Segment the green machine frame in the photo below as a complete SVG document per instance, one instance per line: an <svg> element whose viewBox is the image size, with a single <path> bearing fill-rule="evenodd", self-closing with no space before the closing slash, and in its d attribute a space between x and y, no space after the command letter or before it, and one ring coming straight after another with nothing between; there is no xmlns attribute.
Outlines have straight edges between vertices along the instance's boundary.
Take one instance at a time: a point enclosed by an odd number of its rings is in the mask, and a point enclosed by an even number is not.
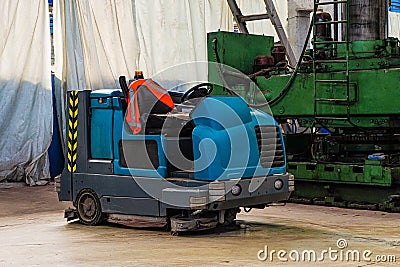
<svg viewBox="0 0 400 267"><path fill-rule="evenodd" d="M285 131L288 162L288 170L293 173L298 181L293 201L305 203L324 204L347 207L400 211L400 110L399 106L400 94L400 51L399 40L395 38L380 40L350 41L349 36L344 36L341 41L319 37L315 29L319 25L343 24L348 30L348 19L326 22L316 22L315 13L310 32L314 49L304 50L301 59L295 68L277 64L261 72L254 73L253 64L255 57L259 55L271 56L271 51L274 45L273 37L225 32L208 33L208 60L222 64L209 64L209 80L225 85L215 90L216 94L234 93L241 86L241 95L251 104L257 105L258 101L250 91L257 84L263 98L259 105L264 107L265 112L271 110L274 116L282 125ZM235 84L235 79L229 79L230 72L224 65L232 67L247 75L253 83L246 86Z"/></svg>

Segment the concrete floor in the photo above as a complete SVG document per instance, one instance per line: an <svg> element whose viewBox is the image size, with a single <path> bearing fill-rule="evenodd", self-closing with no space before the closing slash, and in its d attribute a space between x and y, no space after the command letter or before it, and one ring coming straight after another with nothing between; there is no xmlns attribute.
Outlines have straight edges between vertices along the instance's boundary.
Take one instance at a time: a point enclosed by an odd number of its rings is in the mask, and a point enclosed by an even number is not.
<svg viewBox="0 0 400 267"><path fill-rule="evenodd" d="M399 266L400 258L400 215L373 211L363 211L289 204L285 206L270 207L264 210L255 210L248 213L241 213L238 217L238 228L225 231L218 230L201 234L175 237L161 230L152 229L148 230L127 228L109 224L95 227L84 226L77 223L67 223L63 218L63 211L69 203L59 203L52 186L34 187L0 185L0 266L158 266L375 266ZM341 251L354 250L369 250L373 252L371 259L378 255L395 255L397 263L331 261L328 257L322 262L296 262L292 260L285 262L279 261L275 255L273 260L259 261L257 255L267 245L269 250L298 250L300 254L305 250L315 250L319 256L321 251L330 248L339 250L336 243L339 238L345 239L349 246Z"/></svg>

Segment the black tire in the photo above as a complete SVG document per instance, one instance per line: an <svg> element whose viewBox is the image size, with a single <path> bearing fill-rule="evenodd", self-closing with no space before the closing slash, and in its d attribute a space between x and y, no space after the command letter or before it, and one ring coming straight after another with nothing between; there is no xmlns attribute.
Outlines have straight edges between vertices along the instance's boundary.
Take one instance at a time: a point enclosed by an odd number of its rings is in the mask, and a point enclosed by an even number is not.
<svg viewBox="0 0 400 267"><path fill-rule="evenodd" d="M99 199L97 195L93 190L88 189L84 189L80 191L80 192L77 198L76 204L77 214L78 212L79 221L83 224L92 226L100 224L104 219L104 214L102 213L101 204Z"/></svg>

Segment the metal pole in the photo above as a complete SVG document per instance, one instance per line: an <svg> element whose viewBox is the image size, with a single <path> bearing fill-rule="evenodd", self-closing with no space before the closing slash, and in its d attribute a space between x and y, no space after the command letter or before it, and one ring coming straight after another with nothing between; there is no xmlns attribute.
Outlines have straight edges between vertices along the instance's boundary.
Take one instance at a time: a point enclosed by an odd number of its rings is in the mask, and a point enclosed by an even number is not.
<svg viewBox="0 0 400 267"><path fill-rule="evenodd" d="M227 2L232 12L233 16L234 19L237 24L240 31L241 32L247 34L249 33L246 24L247 23L242 21L241 22L240 17L243 17L243 15L235 0L227 0Z"/></svg>
<svg viewBox="0 0 400 267"><path fill-rule="evenodd" d="M282 25L279 17L272 0L264 0L266 7L268 13L271 21L283 46L286 48L286 53L289 63L291 66L295 66L297 62L296 63L296 58L294 54L292 49L285 32Z"/></svg>

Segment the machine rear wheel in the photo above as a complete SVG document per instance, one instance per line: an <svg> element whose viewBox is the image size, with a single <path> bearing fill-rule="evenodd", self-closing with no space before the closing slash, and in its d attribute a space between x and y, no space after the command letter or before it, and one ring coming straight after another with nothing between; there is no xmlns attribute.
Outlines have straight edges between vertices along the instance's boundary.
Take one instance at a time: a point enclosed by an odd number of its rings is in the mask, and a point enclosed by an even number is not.
<svg viewBox="0 0 400 267"><path fill-rule="evenodd" d="M104 219L104 214L102 213L100 201L96 193L89 189L83 189L79 194L76 203L77 211L80 222L86 225L91 225L91 226L100 224Z"/></svg>

